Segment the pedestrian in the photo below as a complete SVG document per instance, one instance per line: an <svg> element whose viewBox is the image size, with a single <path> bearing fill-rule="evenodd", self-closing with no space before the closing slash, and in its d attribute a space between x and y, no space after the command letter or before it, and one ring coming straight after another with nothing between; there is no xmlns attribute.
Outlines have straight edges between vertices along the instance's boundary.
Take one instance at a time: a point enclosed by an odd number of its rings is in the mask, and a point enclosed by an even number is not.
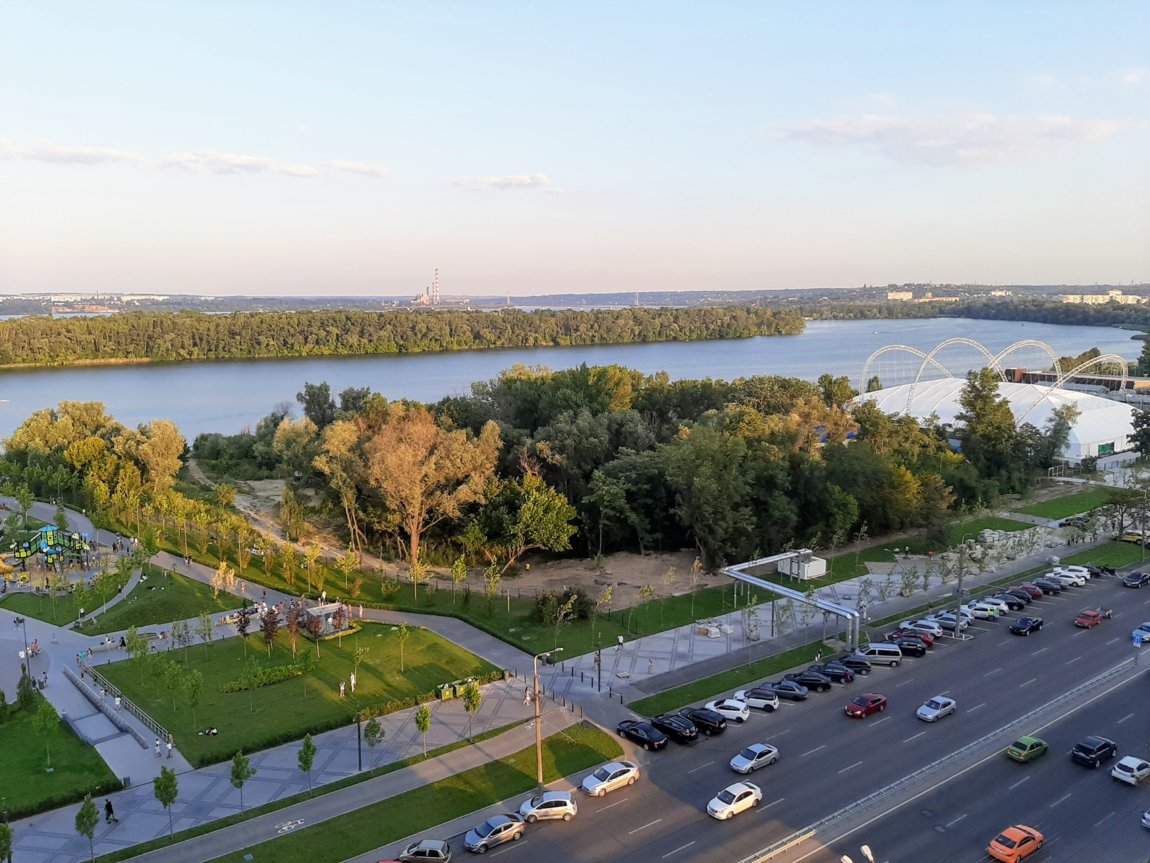
<svg viewBox="0 0 1150 863"><path fill-rule="evenodd" d="M326 589L324 589L321 593L321 603L325 603L327 602L327 598Z"/></svg>
<svg viewBox="0 0 1150 863"><path fill-rule="evenodd" d="M156 738L154 746L155 748L155 756L160 759L161 756L161 742L159 738Z"/></svg>
<svg viewBox="0 0 1150 863"><path fill-rule="evenodd" d="M41 673L40 686L42 690L46 688L47 682L47 675L46 671Z"/></svg>
<svg viewBox="0 0 1150 863"><path fill-rule="evenodd" d="M121 649L126 649L126 638L122 634L119 641L119 645Z"/></svg>
<svg viewBox="0 0 1150 863"><path fill-rule="evenodd" d="M624 643L624 637L621 633L617 637L617 646L616 648L617 652L621 651Z"/></svg>
<svg viewBox="0 0 1150 863"><path fill-rule="evenodd" d="M353 670L349 676L350 684L350 689L353 694L356 688L357 679L356 678L356 674Z"/></svg>
<svg viewBox="0 0 1150 863"><path fill-rule="evenodd" d="M115 709L118 713L121 708L121 696L117 695L114 700L115 705Z"/></svg>
<svg viewBox="0 0 1150 863"><path fill-rule="evenodd" d="M102 702L106 700L106 691L104 687L101 687L100 691L100 695L101 701Z"/></svg>
<svg viewBox="0 0 1150 863"><path fill-rule="evenodd" d="M173 737L171 733L169 733L166 746L167 748L167 758L171 760L173 748Z"/></svg>
<svg viewBox="0 0 1150 863"><path fill-rule="evenodd" d="M653 659L649 659L648 662L647 673L652 675L653 671Z"/></svg>
<svg viewBox="0 0 1150 863"><path fill-rule="evenodd" d="M104 808L105 810L105 817L106 823L118 823L118 819L115 814L113 805L110 799L106 799Z"/></svg>
<svg viewBox="0 0 1150 863"><path fill-rule="evenodd" d="M532 699L532 692L530 687L525 687L524 695L523 704L526 705L530 704Z"/></svg>
<svg viewBox="0 0 1150 863"><path fill-rule="evenodd" d="M342 679L339 685L339 698L342 699L345 697L345 683Z"/></svg>
<svg viewBox="0 0 1150 863"><path fill-rule="evenodd" d="M363 620L363 615L364 609L362 603L360 603L358 607L358 615L359 619Z"/></svg>

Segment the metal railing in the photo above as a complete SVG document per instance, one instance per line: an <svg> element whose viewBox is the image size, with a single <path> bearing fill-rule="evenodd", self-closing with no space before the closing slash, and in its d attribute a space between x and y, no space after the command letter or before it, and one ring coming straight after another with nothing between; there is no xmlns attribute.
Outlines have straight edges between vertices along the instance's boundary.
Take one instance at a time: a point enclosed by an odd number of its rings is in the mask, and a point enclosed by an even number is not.
<svg viewBox="0 0 1150 863"><path fill-rule="evenodd" d="M120 698L120 709L135 717L139 722L159 737L160 741L167 741L170 736L168 730L158 723L147 713L129 699L115 686L106 678L87 663L81 663L81 671L88 676L112 698ZM89 699L98 704L102 712L110 714L110 710L104 700L94 696L89 689ZM137 737L143 747L147 748L149 744L146 740ZM78 683L83 691L87 689L82 683Z"/></svg>

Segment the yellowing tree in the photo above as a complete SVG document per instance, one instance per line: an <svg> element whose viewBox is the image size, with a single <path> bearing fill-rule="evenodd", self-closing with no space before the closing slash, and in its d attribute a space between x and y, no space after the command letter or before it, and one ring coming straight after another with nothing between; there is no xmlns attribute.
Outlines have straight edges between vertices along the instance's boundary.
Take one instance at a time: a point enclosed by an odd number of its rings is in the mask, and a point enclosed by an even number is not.
<svg viewBox="0 0 1150 863"><path fill-rule="evenodd" d="M386 506L398 516L401 529L407 536L409 561L419 561L421 538L426 530L445 519L459 517L464 506L484 500L486 480L493 474L500 443L499 429L494 422L488 422L477 437L465 430L449 430L438 425L433 415L424 406L389 405L388 421L364 444L369 484L382 496Z"/></svg>

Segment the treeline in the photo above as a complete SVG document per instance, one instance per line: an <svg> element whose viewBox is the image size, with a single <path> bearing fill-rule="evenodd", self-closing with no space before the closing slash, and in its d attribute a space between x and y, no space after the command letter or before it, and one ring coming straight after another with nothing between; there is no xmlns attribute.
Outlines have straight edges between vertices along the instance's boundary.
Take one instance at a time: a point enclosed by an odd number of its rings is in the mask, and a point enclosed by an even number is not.
<svg viewBox="0 0 1150 863"><path fill-rule="evenodd" d="M804 321L798 311L749 307L597 310L398 311L382 312L345 311L238 313L228 315L135 313L105 317L54 319L42 317L21 318L0 323L0 365L61 365L84 362L139 360L164 361L411 353L494 348L515 348L705 340L802 333Z"/></svg>

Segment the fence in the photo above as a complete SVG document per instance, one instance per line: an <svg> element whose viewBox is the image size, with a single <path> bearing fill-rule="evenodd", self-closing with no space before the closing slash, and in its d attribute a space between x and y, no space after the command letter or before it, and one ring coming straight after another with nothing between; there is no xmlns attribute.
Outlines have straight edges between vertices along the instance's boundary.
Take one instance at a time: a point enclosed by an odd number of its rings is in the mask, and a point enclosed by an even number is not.
<svg viewBox="0 0 1150 863"><path fill-rule="evenodd" d="M120 709L131 715L163 741L168 740L169 731L161 725L124 695L121 691L91 666L86 663L81 663L82 674L87 675L112 698L120 698ZM88 688L76 679L70 668L66 668L66 673L71 673L71 678L105 714L112 718L114 713L108 707L104 700L94 697ZM144 748L148 748L149 742L128 726L121 729L133 734ZM120 724L113 718L113 722L120 728Z"/></svg>

